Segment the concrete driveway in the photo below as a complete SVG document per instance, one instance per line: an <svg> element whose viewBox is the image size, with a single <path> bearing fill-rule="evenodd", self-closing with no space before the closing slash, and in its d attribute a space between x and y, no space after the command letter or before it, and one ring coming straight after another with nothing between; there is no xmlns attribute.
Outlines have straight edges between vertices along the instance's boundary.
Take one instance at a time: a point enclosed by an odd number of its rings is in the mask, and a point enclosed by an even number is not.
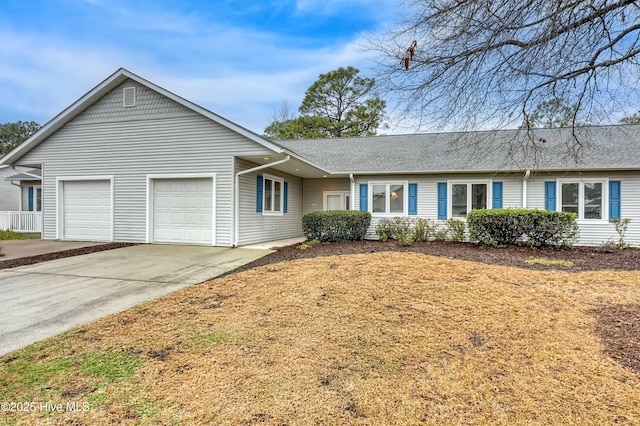
<svg viewBox="0 0 640 426"><path fill-rule="evenodd" d="M268 249L229 248L163 245L140 245L56 260L10 269L0 270L0 355L97 319L110 314L122 311L142 302L154 299L187 286L203 282L270 253Z"/></svg>

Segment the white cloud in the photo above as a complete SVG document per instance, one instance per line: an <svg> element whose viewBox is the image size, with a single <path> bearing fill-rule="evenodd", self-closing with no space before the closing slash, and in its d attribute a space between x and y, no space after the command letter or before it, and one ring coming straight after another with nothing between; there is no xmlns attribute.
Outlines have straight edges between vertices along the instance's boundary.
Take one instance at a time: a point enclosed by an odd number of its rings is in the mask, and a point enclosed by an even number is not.
<svg viewBox="0 0 640 426"><path fill-rule="evenodd" d="M0 45L0 56L4 57L0 64L0 97L4 100L3 111L10 108L25 114L25 117L13 117L0 121L33 120L44 123L72 103L115 70L114 65L126 61L126 56L121 52L112 50L107 47L89 49L85 46L72 43L64 43L49 37L34 35L17 34L1 30L0 37L4 42Z"/></svg>
<svg viewBox="0 0 640 426"><path fill-rule="evenodd" d="M336 14L342 10L349 9L356 7L368 10L377 10L384 9L386 5L384 1L358 0L298 0L296 3L296 11L301 14L318 13L325 15Z"/></svg>
<svg viewBox="0 0 640 426"><path fill-rule="evenodd" d="M96 7L105 8L105 13L114 13L122 18L113 32L87 38L12 30L10 26L0 30L0 54L3 59L0 63L0 96L6 104L0 107L0 115L10 109L25 116L0 117L0 122L32 119L44 124L117 69L123 67L173 92L258 133L270 122L273 112L286 99L294 109L298 106L306 90L321 74L340 67L354 65L366 73L369 53L362 51L358 39L342 45L327 45L314 49L301 47L300 39L291 40L277 34L242 29L218 23L207 23L191 15L174 16L165 11L139 13L123 6L95 0L84 0ZM305 1L306 7L311 7L313 2Z"/></svg>
<svg viewBox="0 0 640 426"><path fill-rule="evenodd" d="M321 74L343 66L356 65L365 61L365 53L358 51L357 43L351 43L336 51L325 49L314 51L272 49L264 53L276 61L291 61L288 65L270 70L245 70L241 68L224 69L208 77L191 77L181 74L179 70L164 70L160 73L149 70L151 80L171 91L246 127L259 133L270 123L274 110L278 108L283 100L287 100L293 109L297 108L306 90Z"/></svg>

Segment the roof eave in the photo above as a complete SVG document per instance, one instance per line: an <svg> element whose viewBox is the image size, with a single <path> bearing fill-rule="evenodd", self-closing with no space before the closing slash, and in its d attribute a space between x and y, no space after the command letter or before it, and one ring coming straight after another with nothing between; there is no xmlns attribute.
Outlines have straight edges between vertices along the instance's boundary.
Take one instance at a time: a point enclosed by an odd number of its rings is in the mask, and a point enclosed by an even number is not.
<svg viewBox="0 0 640 426"><path fill-rule="evenodd" d="M333 175L347 175L351 174L358 175L408 175L406 174L415 175L426 174L426 175L449 174L465 174L488 173L521 173L528 169L485 169L471 170L467 169L465 170L427 170L409 171L405 170L385 171L330 171L329 173ZM640 171L640 167L627 166L629 167L602 167L566 168L547 168L537 169L532 167L530 170L534 172L556 172L579 171Z"/></svg>
<svg viewBox="0 0 640 426"><path fill-rule="evenodd" d="M329 174L333 174L333 173L329 171L329 170L310 161L299 155L284 148L282 148L282 153L289 155L293 158L294 158L307 164L321 171Z"/></svg>
<svg viewBox="0 0 640 426"><path fill-rule="evenodd" d="M483 173L494 173L498 172L511 173L518 173L524 171L520 169L504 169L470 170L427 170L409 171L405 170L387 171L332 171L331 174L335 174L374 175L388 175L409 174L414 175L427 174L431 175L440 174L460 174Z"/></svg>

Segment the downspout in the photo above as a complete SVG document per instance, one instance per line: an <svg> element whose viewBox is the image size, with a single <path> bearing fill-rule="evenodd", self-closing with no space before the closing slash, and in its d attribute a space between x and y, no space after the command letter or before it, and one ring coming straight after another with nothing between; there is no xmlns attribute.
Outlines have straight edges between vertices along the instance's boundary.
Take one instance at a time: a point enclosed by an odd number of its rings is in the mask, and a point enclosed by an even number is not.
<svg viewBox="0 0 640 426"><path fill-rule="evenodd" d="M350 179L350 201L351 205L350 208L351 210L355 210L355 179L353 173L350 173L349 177Z"/></svg>
<svg viewBox="0 0 640 426"><path fill-rule="evenodd" d="M238 172L235 175L234 205L234 210L233 237L234 235L233 247L237 247L239 238L239 179L240 175L246 174L275 166L286 162L290 160L290 155L287 155L287 157L281 160L271 163L259 166L249 169Z"/></svg>
<svg viewBox="0 0 640 426"><path fill-rule="evenodd" d="M527 208L527 183L531 170L527 169L523 178L522 189L522 206L523 208Z"/></svg>

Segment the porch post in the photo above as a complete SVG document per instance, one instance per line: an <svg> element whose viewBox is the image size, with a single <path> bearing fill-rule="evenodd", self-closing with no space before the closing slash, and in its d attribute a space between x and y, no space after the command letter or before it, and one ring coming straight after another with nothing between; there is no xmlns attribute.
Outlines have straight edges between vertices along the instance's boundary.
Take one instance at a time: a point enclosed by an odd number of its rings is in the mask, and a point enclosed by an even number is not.
<svg viewBox="0 0 640 426"><path fill-rule="evenodd" d="M19 225L19 229L22 230L22 221L23 201L23 184L21 180L19 188L20 193L19 200Z"/></svg>

